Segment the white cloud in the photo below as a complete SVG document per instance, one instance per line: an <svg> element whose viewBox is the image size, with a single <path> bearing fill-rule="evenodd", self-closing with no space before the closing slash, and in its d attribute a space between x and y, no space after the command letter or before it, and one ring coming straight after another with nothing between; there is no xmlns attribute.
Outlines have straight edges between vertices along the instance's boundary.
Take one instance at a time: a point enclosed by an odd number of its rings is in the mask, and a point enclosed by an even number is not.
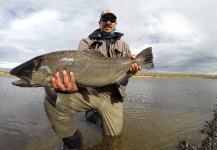
<svg viewBox="0 0 217 150"><path fill-rule="evenodd" d="M0 61L0 68L1 68L5 69L3 68L9 69L7 68L12 68L19 65L21 63L11 62L4 62Z"/></svg>
<svg viewBox="0 0 217 150"><path fill-rule="evenodd" d="M99 16L102 11L109 8L115 11L118 18L118 22L117 31L125 33L123 39L130 45L132 52L136 54L146 47L152 46L155 60L156 69L152 71L185 72L193 72L197 73L204 72L211 73L215 72L217 52L217 45L216 41L217 35L217 20L215 19L217 14L216 8L217 4L214 0L197 0L194 4L187 0L177 1L169 0L165 0L161 2L157 0L149 1L145 0L143 1L139 0L127 1L121 0L112 2L104 1L96 1L90 2L86 0L82 1L78 0L72 1L68 0L60 1L31 1L17 0L9 1L1 2L0 11L1 14L0 19L0 54L1 66L12 67L16 64L21 63L31 58L44 53L57 50L70 49L76 49L80 40L88 35L98 27ZM16 59L13 58L16 53Z"/></svg>
<svg viewBox="0 0 217 150"><path fill-rule="evenodd" d="M16 20L12 22L11 26L11 30L25 30L30 28L31 29L35 27L35 26L37 27L38 25L47 24L51 21L58 19L57 18L57 14L53 11L43 11L32 15L27 18L21 19L16 19Z"/></svg>

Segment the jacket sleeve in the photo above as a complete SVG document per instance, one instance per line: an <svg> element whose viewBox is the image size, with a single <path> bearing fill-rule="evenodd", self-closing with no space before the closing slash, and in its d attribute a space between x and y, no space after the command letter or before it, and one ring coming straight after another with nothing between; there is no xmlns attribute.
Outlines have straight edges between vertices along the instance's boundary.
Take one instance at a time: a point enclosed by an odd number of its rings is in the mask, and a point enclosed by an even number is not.
<svg viewBox="0 0 217 150"><path fill-rule="evenodd" d="M82 39L79 43L78 49L76 50L81 50L81 51L89 48L90 44L90 40L88 40L85 38L86 39Z"/></svg>
<svg viewBox="0 0 217 150"><path fill-rule="evenodd" d="M128 71L122 79L122 80L117 83L116 82L116 87L118 90L121 96L124 98L126 97L126 87L129 81L129 78L132 77L132 74ZM131 55L131 51L128 44L126 42L122 41L121 40L122 44L122 48L121 53L122 51L123 56L127 54L130 58L132 54Z"/></svg>
<svg viewBox="0 0 217 150"><path fill-rule="evenodd" d="M124 42L125 46L125 49L126 55L127 53L130 58L132 55L132 53L130 49L128 44ZM138 72L132 72L128 71L127 74L128 74L127 77L129 78L136 74Z"/></svg>
<svg viewBox="0 0 217 150"><path fill-rule="evenodd" d="M124 45L125 49L127 55L128 53L129 58L132 54L128 44L124 42Z"/></svg>
<svg viewBox="0 0 217 150"><path fill-rule="evenodd" d="M124 41L118 40L117 42L118 48L117 48L122 54L122 56L125 56L126 54L130 57L131 56L131 52L128 44Z"/></svg>

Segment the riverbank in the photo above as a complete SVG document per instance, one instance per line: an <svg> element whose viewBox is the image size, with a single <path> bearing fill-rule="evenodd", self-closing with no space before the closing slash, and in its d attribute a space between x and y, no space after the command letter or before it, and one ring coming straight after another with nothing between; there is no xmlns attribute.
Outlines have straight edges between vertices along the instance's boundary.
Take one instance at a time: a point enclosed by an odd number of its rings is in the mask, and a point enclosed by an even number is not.
<svg viewBox="0 0 217 150"><path fill-rule="evenodd" d="M154 78L197 78L212 79L217 79L217 75L207 74L199 74L183 73L159 73L155 72L157 73L145 72L139 72L135 74L134 77L139 77Z"/></svg>
<svg viewBox="0 0 217 150"><path fill-rule="evenodd" d="M205 135L206 135L205 139L204 139L199 143L196 145L190 143L187 139L183 140L178 143L178 149L181 150L212 150L216 150L217 148L217 106L216 104L214 111L213 120L209 121L205 121L205 124L202 130L200 130L201 133Z"/></svg>
<svg viewBox="0 0 217 150"><path fill-rule="evenodd" d="M134 77L151 78L197 78L212 79L217 79L217 75L205 74L198 74L182 73L158 73L154 72L156 73L146 72L139 72L137 73L132 77ZM11 76L8 70L0 70L0 76Z"/></svg>
<svg viewBox="0 0 217 150"><path fill-rule="evenodd" d="M10 71L0 70L0 76L11 76L9 72Z"/></svg>

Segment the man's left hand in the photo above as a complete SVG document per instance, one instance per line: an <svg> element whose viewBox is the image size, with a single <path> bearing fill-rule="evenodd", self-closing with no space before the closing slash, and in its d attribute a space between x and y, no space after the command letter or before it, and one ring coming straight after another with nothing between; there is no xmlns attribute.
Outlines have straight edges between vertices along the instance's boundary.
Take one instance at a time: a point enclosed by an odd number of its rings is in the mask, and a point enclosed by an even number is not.
<svg viewBox="0 0 217 150"><path fill-rule="evenodd" d="M132 64L130 68L130 72L132 72L134 74L143 68L140 67L140 66L135 63L133 64ZM136 55L134 54L130 57L133 59L137 58L136 57Z"/></svg>

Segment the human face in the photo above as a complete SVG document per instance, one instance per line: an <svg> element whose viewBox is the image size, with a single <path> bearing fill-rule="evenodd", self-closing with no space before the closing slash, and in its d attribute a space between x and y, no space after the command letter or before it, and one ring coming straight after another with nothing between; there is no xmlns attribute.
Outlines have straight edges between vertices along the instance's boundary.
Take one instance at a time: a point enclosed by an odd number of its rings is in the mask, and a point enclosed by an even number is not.
<svg viewBox="0 0 217 150"><path fill-rule="evenodd" d="M110 15L105 15L104 14L103 19L102 18L99 22L100 28L101 26L101 31L104 32L109 33L113 32L117 24L116 19L115 20L114 16Z"/></svg>

